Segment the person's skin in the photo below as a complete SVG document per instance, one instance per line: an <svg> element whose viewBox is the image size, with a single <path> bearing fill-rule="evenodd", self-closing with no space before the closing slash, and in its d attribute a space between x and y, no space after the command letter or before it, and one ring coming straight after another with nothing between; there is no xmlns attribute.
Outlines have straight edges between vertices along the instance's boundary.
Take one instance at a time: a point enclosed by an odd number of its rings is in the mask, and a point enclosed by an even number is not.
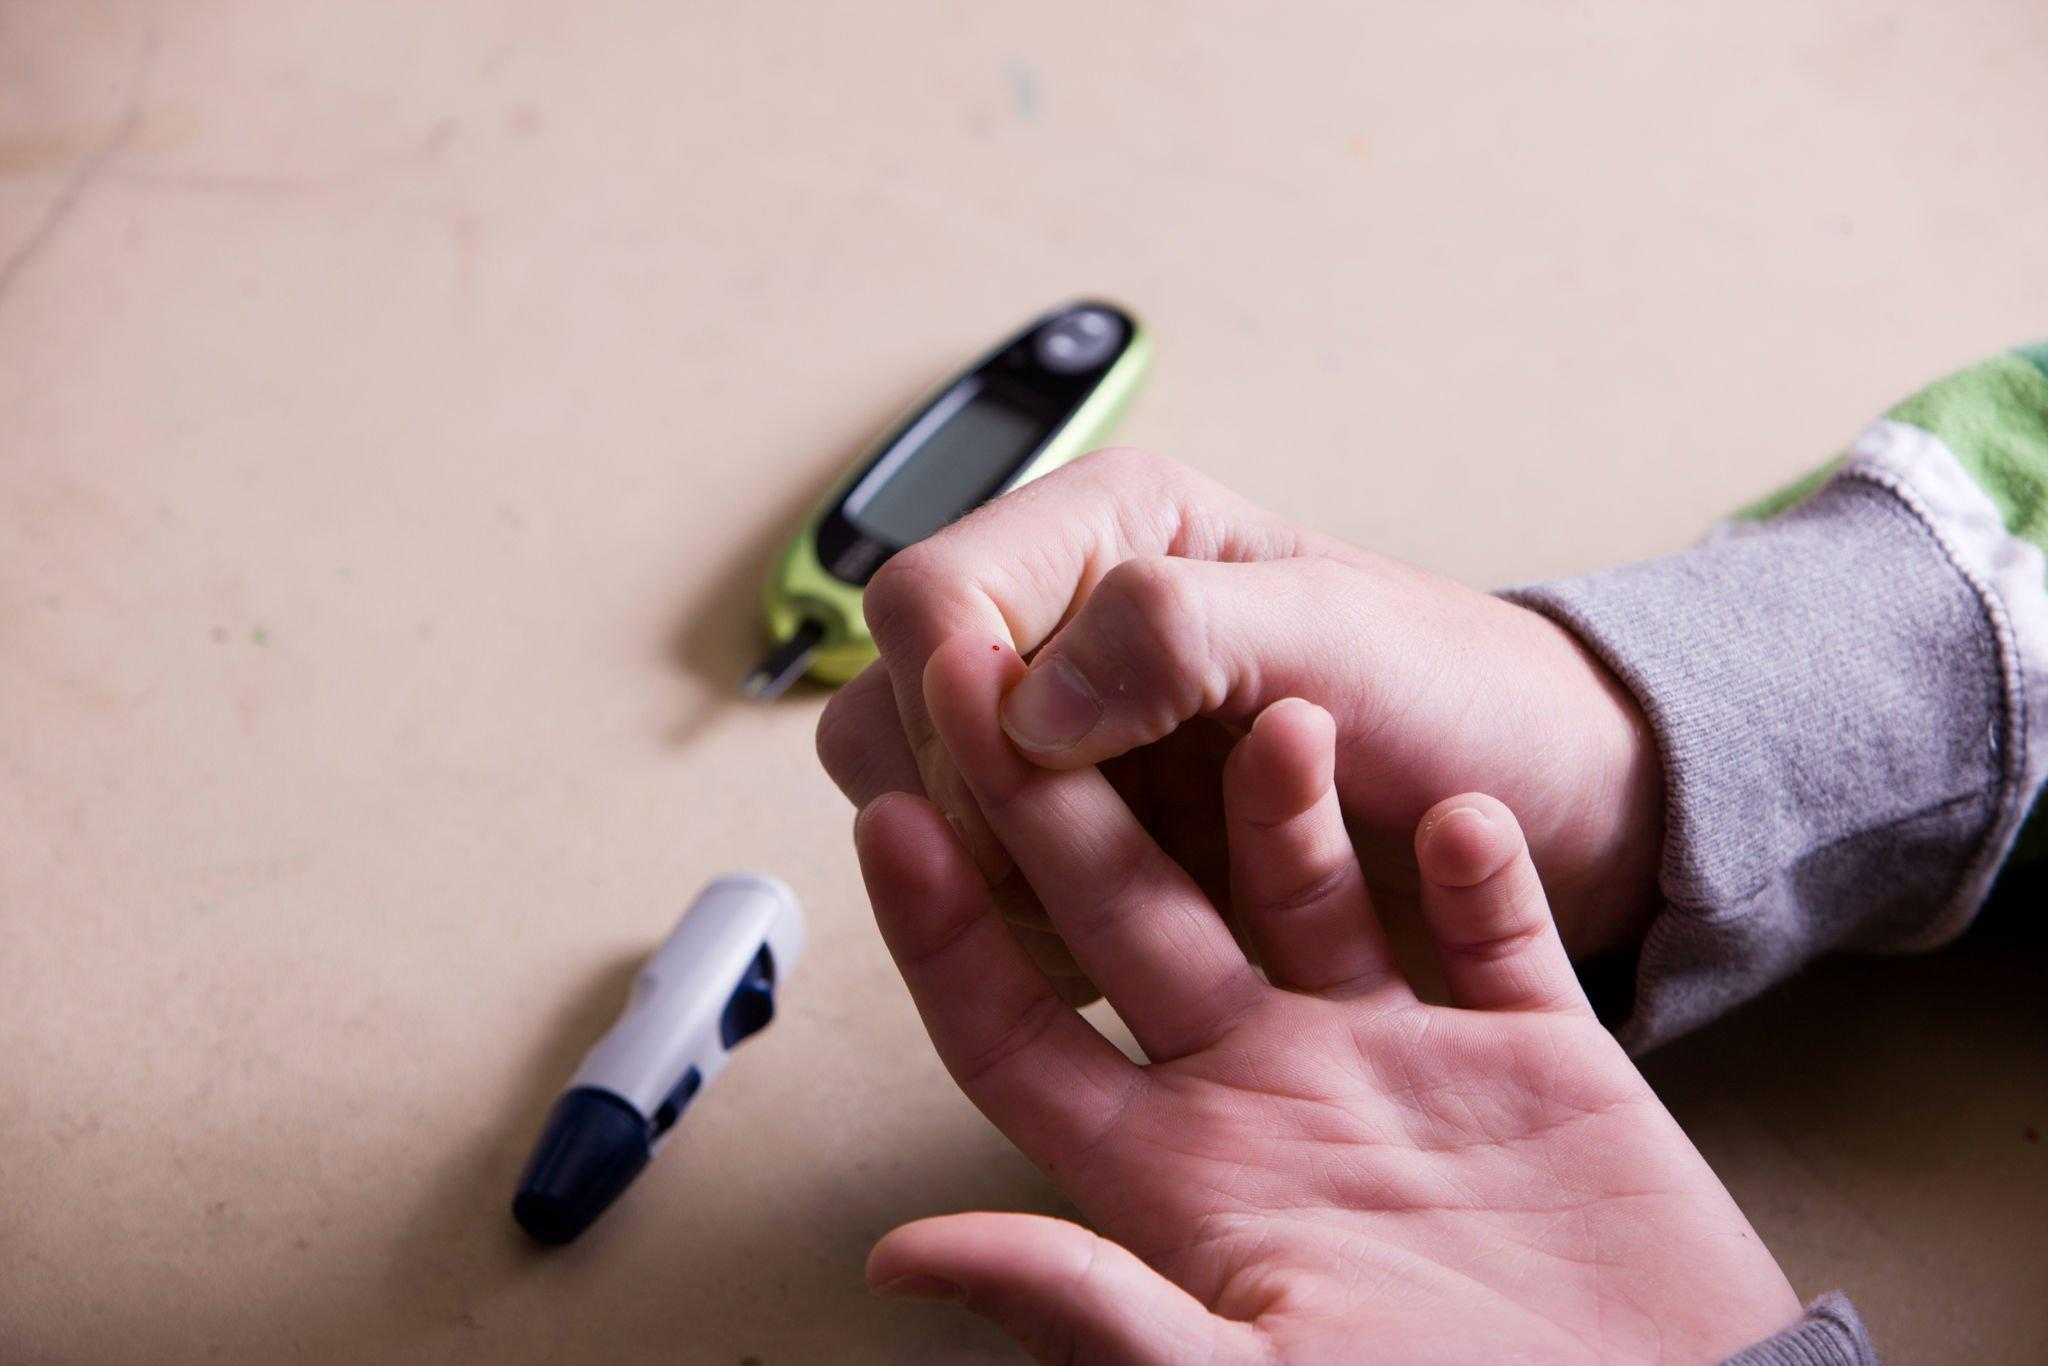
<svg viewBox="0 0 2048 1366"><path fill-rule="evenodd" d="M1338 810L1331 717L1306 701L1276 700L1235 746L1222 775L1235 906L1272 979L1260 980L1215 909L1092 766L1049 771L1022 758L998 725L998 708L1025 668L1004 637L966 630L931 653L921 688L935 729L973 798L1079 962L1131 1028L1150 1065L1133 1064L1068 1006L1010 933L977 867L942 813L916 795L880 795L861 811L855 834L875 915L941 1058L966 1095L1072 1199L1100 1233L1050 1218L980 1212L923 1220L890 1232L871 1253L868 1281L882 1295L959 1301L1003 1326L1043 1362L1180 1364L1534 1360L1714 1361L1796 1322L1801 1307L1769 1252L1580 994L1514 816L1491 796L1455 795L1424 812L1413 837L1422 912L1450 990L1448 1007L1419 1002L1390 957Z"/></svg>
<svg viewBox="0 0 2048 1366"><path fill-rule="evenodd" d="M1003 704L1008 733L1040 766L1066 770L1100 763L1155 837L1211 891L1221 891L1216 773L1233 735L1279 697L1299 696L1327 708L1338 724L1336 786L1384 911L1411 897L1415 874L1408 838L1422 812L1447 793L1485 789L1528 815L1530 840L1570 950L1583 955L1637 944L1653 906L1662 817L1661 771L1641 714L1625 690L1564 631L1536 613L1285 521L1174 462L1133 450L1101 451L1003 497L889 560L865 592L866 611L882 658L834 697L819 725L818 749L828 772L858 807L889 790L927 794L954 820L1013 921L1044 924L940 742L921 687L932 653L962 631L988 632L1032 659L1031 673ZM1018 934L1071 1000L1090 995L1056 937L1021 927Z"/></svg>

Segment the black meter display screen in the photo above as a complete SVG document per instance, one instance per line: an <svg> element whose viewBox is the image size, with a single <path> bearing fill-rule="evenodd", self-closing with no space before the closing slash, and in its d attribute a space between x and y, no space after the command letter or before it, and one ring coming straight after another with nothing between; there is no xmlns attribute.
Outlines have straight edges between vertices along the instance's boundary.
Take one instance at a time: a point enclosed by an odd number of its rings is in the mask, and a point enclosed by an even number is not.
<svg viewBox="0 0 2048 1366"><path fill-rule="evenodd" d="M908 431L848 496L843 507L848 520L862 533L901 547L922 540L991 497L1036 448L1045 434L1044 421L982 386L947 394Z"/></svg>

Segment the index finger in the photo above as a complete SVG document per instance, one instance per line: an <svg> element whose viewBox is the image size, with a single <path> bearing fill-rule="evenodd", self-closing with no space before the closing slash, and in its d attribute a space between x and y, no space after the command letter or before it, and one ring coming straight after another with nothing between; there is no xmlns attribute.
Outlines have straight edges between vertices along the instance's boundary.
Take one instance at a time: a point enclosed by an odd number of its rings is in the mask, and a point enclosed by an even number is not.
<svg viewBox="0 0 2048 1366"><path fill-rule="evenodd" d="M864 807L856 828L856 844L877 923L943 1062L967 1096L1032 1159L1048 1166L1093 1143L1141 1075L1119 1051L1063 1002L1009 934L985 887L941 818L923 799L887 794Z"/></svg>
<svg viewBox="0 0 2048 1366"><path fill-rule="evenodd" d="M996 720L996 701L1024 666L1015 654L985 635L954 640L934 656L926 680L928 701L936 703L938 724L978 802L1080 964L1117 1010L1149 1058L1157 1062L1197 1052L1218 1040L1265 991L1227 926L1182 868L1164 854L1101 773L1092 767L1061 772L1039 768L1014 751Z"/></svg>

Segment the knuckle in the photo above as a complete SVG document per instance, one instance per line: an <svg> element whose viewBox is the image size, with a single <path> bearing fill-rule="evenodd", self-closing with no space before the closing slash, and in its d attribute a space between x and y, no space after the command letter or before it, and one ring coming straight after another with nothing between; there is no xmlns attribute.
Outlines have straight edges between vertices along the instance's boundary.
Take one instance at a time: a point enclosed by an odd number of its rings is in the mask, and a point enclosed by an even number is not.
<svg viewBox="0 0 2048 1366"><path fill-rule="evenodd" d="M908 546L892 555L874 574L862 593L863 612L871 634L884 649L935 597L934 585L946 582L947 572L941 565L942 554L929 540Z"/></svg>
<svg viewBox="0 0 2048 1366"><path fill-rule="evenodd" d="M1289 575L1297 580L1296 587L1304 596L1315 598L1326 596L1332 590L1354 591L1368 580L1355 568L1327 555L1311 555L1291 559L1285 562Z"/></svg>
<svg viewBox="0 0 2048 1366"><path fill-rule="evenodd" d="M960 1060L956 1069L957 1083L971 1094L973 1087L987 1079L1042 1040L1058 1023L1066 1008L1055 996L1048 994L1036 999L997 1036L975 1053Z"/></svg>
<svg viewBox="0 0 2048 1366"><path fill-rule="evenodd" d="M1092 453L1089 459L1097 459L1125 476L1171 492L1200 488L1221 489L1225 487L1208 475L1179 460L1144 447L1128 446L1111 446Z"/></svg>
<svg viewBox="0 0 2048 1366"><path fill-rule="evenodd" d="M830 699L820 717L815 731L815 747L820 763L834 780L844 786L844 775L851 769L864 745L859 735L857 723L849 713L854 705L846 691L842 690Z"/></svg>
<svg viewBox="0 0 2048 1366"><path fill-rule="evenodd" d="M1096 591L1107 611L1110 646L1124 653L1130 669L1141 677L1161 677L1195 683L1205 697L1210 690L1207 674L1207 606L1191 581L1188 562L1165 556L1150 556L1125 561L1109 571Z"/></svg>
<svg viewBox="0 0 2048 1366"><path fill-rule="evenodd" d="M1265 890L1248 909L1270 921L1284 920L1324 911L1337 898L1351 893L1356 879L1355 864L1348 861L1337 865L1303 870L1294 877Z"/></svg>
<svg viewBox="0 0 2048 1366"><path fill-rule="evenodd" d="M1129 446L1110 446L1093 451L1079 458L1067 467L1074 479L1087 478L1122 493L1138 490L1154 496L1167 495L1197 477L1186 465L1145 448Z"/></svg>
<svg viewBox="0 0 2048 1366"><path fill-rule="evenodd" d="M1446 941L1442 948L1462 959L1479 962L1498 962L1513 957L1540 943L1545 927L1539 924L1510 924L1488 926L1472 937Z"/></svg>
<svg viewBox="0 0 2048 1366"><path fill-rule="evenodd" d="M815 743L817 756L826 773L848 798L859 804L893 784L888 781L889 730L896 726L886 675L878 675L874 681L852 683L831 698L817 724Z"/></svg>
<svg viewBox="0 0 2048 1366"><path fill-rule="evenodd" d="M1179 871L1149 838L1120 842L1104 851L1091 867L1094 875L1086 887L1077 889L1060 908L1057 929L1078 962L1087 956L1090 944L1113 943L1131 932L1131 918L1127 912L1135 900L1133 890L1168 886Z"/></svg>
<svg viewBox="0 0 2048 1366"><path fill-rule="evenodd" d="M1523 857L1515 856L1465 893L1469 902L1464 919L1445 938L1450 949L1463 957L1480 961L1499 961L1541 944L1554 928L1546 899L1532 866Z"/></svg>
<svg viewBox="0 0 2048 1366"><path fill-rule="evenodd" d="M1116 445L1096 449L1078 458L1071 468L1101 476L1125 474L1140 474L1159 465L1172 463L1146 449L1132 446Z"/></svg>
<svg viewBox="0 0 2048 1366"><path fill-rule="evenodd" d="M1148 556L1125 560L1107 572L1096 592L1120 618L1117 624L1148 631L1162 630L1179 635L1192 616L1183 562L1164 556Z"/></svg>
<svg viewBox="0 0 2048 1366"><path fill-rule="evenodd" d="M1261 567L1260 586L1271 593L1277 604L1296 612L1312 609L1319 615L1333 615L1347 622L1357 613L1369 619L1382 618L1374 585L1354 567L1326 555L1304 555L1279 560Z"/></svg>

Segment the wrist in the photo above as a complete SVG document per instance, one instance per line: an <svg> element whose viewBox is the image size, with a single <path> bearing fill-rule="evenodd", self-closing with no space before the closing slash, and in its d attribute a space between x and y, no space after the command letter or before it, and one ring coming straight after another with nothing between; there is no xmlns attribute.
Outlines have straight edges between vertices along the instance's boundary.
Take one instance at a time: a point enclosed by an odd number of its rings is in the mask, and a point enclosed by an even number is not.
<svg viewBox="0 0 2048 1366"><path fill-rule="evenodd" d="M1567 714L1559 720L1573 740L1579 771L1552 837L1553 899L1562 938L1575 960L1634 950L1640 945L1660 903L1658 877L1664 842L1665 783L1661 752L1641 707L1628 688L1569 631L1534 612L1528 614L1552 639Z"/></svg>

